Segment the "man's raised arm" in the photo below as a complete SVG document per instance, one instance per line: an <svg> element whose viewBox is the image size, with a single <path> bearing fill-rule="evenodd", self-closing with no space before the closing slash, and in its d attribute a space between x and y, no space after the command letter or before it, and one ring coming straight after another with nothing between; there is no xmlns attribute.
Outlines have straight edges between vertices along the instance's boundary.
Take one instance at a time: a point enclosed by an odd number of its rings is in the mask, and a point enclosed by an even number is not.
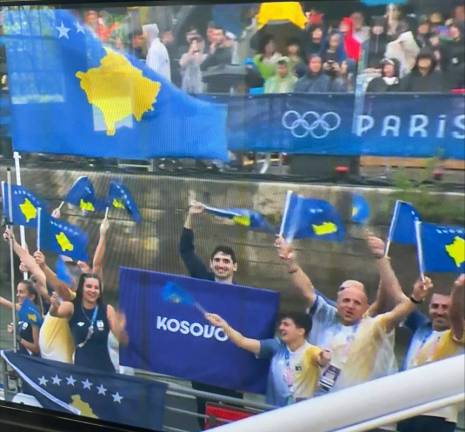
<svg viewBox="0 0 465 432"><path fill-rule="evenodd" d="M188 213L184 224L179 246L180 255L190 275L197 278L208 278L208 269L200 257L195 253L194 238L194 234L192 228L192 219L193 215L200 214L204 212L204 207L202 203L195 201L193 201L189 207Z"/></svg>
<svg viewBox="0 0 465 432"><path fill-rule="evenodd" d="M375 236L371 233L368 233L367 240L367 244L373 256L376 260L376 264L379 274L379 285L375 302L370 306L369 315L371 316L391 310L398 304L404 301L406 297L392 267L390 258L385 255L385 244L383 240Z"/></svg>
<svg viewBox="0 0 465 432"><path fill-rule="evenodd" d="M433 284L430 278L425 277L425 279L416 281L413 288L412 293L409 298L406 296L396 307L389 312L383 314L386 330L387 334L388 333L404 320L409 314L415 310L417 305L423 302L433 288Z"/></svg>
<svg viewBox="0 0 465 432"><path fill-rule="evenodd" d="M316 294L314 286L311 280L298 264L295 256L295 252L292 246L281 237L278 237L275 242L275 246L277 247L279 256L286 264L288 273L290 274L292 283L300 292L306 300L310 308L316 302Z"/></svg>

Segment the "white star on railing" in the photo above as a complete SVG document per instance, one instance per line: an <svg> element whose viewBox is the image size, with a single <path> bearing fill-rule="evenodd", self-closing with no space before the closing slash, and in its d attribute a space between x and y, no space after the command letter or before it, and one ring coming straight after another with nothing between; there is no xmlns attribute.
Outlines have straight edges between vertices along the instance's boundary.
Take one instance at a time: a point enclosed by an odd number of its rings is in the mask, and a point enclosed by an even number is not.
<svg viewBox="0 0 465 432"><path fill-rule="evenodd" d="M123 398L117 391L116 393L111 395L113 399L113 402L117 403L121 403L121 401Z"/></svg>
<svg viewBox="0 0 465 432"><path fill-rule="evenodd" d="M46 386L48 381L45 377L46 376L43 376L39 378L39 384L44 386L44 387Z"/></svg>
<svg viewBox="0 0 465 432"><path fill-rule="evenodd" d="M57 385L59 386L62 380L62 379L59 378L57 374L53 377L52 378L52 384Z"/></svg>
<svg viewBox="0 0 465 432"><path fill-rule="evenodd" d="M67 386L68 385L74 386L74 385L76 381L73 376L68 376L70 377L66 377Z"/></svg>
<svg viewBox="0 0 465 432"><path fill-rule="evenodd" d="M86 379L87 380L81 381L83 385L84 390L85 389L89 389L90 390L92 385L93 385L88 379L87 377Z"/></svg>
<svg viewBox="0 0 465 432"><path fill-rule="evenodd" d="M107 390L102 384L97 387L98 394L101 395L105 396L107 391Z"/></svg>

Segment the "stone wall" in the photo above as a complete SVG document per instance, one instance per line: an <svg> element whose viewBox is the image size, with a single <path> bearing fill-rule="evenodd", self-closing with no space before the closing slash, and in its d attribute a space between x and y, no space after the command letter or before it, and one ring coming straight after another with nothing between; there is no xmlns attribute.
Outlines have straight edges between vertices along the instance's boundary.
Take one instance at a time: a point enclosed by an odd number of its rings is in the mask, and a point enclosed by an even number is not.
<svg viewBox="0 0 465 432"><path fill-rule="evenodd" d="M117 303L118 269L120 265L184 274L185 270L178 254L178 243L189 200L194 199L219 207L237 207L252 208L261 212L271 220L279 223L286 192L290 189L303 194L328 200L339 209L347 224L348 234L345 242L337 243L309 240L296 242L300 263L312 278L316 286L329 296L333 296L341 281L348 278L359 279L366 283L370 297L374 296L377 285L375 262L366 249L361 227L350 224L351 192L355 190L366 196L372 207L371 229L385 237L392 207L391 189L354 188L339 186L189 178L142 174L120 175L111 173L40 169L22 169L23 184L48 202L50 211L59 204L74 181L81 175L89 175L99 195L105 195L110 180L122 179L132 192L140 208L143 221L138 226L123 212L112 209L110 213L111 224L105 266L105 294L109 302ZM194 226L198 253L206 259L216 244L231 244L238 254L239 266L237 281L242 284L276 290L281 293L281 306L283 310L302 309L301 299L289 284L289 278L273 247L274 236L255 232L208 215L199 215L195 220ZM392 262L407 291L418 274L414 247L393 245ZM79 210L64 205L63 218L89 232L91 254L97 242L100 219L94 216L83 216ZM7 245L0 245L1 295L8 295L9 254ZM438 205L445 205L449 202L463 201L463 194L438 194ZM436 275L436 286L449 288L454 275ZM27 236L30 249L34 250L35 232L28 230ZM0 170L0 178L6 179L5 168ZM50 262L54 263L56 257L50 256Z"/></svg>

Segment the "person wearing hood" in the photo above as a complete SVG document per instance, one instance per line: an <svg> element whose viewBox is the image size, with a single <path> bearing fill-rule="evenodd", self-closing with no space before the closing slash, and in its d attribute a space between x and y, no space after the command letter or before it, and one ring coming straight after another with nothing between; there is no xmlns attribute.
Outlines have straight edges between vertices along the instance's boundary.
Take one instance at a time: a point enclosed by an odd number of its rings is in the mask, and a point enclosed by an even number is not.
<svg viewBox="0 0 465 432"><path fill-rule="evenodd" d="M370 81L365 92L372 93L398 92L400 88L400 82L399 75L400 65L397 59L385 58L380 63L381 73L381 77L374 78Z"/></svg>
<svg viewBox="0 0 465 432"><path fill-rule="evenodd" d="M415 65L411 72L401 79L400 86L400 91L407 92L443 92L448 90L445 84L445 80L442 72L436 70L437 62L431 50L424 49L420 51L416 59Z"/></svg>
<svg viewBox="0 0 465 432"><path fill-rule="evenodd" d="M146 41L148 50L147 54L146 63L148 67L169 81L171 81L171 74L169 54L166 47L164 46L159 37L159 30L157 24L149 24L143 26L143 31Z"/></svg>
<svg viewBox="0 0 465 432"><path fill-rule="evenodd" d="M385 57L398 59L400 66L400 77L402 78L412 71L415 66L417 57L421 50L416 43L414 35L411 31L408 31L403 33L394 41L388 43L386 47ZM425 49L428 52L434 56L434 54L431 50Z"/></svg>
<svg viewBox="0 0 465 432"><path fill-rule="evenodd" d="M352 19L348 17L344 17L340 24L339 29L343 36L344 42L344 47L348 58L358 62L360 58L361 52L361 45L359 41L353 37L353 27L354 27Z"/></svg>
<svg viewBox="0 0 465 432"><path fill-rule="evenodd" d="M310 26L306 31L306 37L303 44L305 57L308 58L313 55L320 54L323 49L324 41L324 30L322 26Z"/></svg>
<svg viewBox="0 0 465 432"><path fill-rule="evenodd" d="M450 84L451 88L463 88L464 84L465 66L465 43L463 35L464 31L464 26L454 22L449 25L449 40L444 40L440 46L441 58L441 67L445 74L446 74L447 80Z"/></svg>
<svg viewBox="0 0 465 432"><path fill-rule="evenodd" d="M293 91L297 79L290 68L290 58L282 56L277 63L277 69L276 74L269 78L265 81L264 90L264 94L277 93L289 93Z"/></svg>
<svg viewBox="0 0 465 432"><path fill-rule="evenodd" d="M315 93L336 92L340 92L344 91L336 80L332 80L330 76L323 72L322 59L320 55L314 55L309 58L308 65L308 72L301 78L297 82L294 89L294 93Z"/></svg>
<svg viewBox="0 0 465 432"><path fill-rule="evenodd" d="M321 53L321 55L323 62L329 62L327 61L336 62L339 64L347 58L346 49L345 51L344 42L341 34L337 32L332 32L328 37L324 44L324 48Z"/></svg>
<svg viewBox="0 0 465 432"><path fill-rule="evenodd" d="M367 68L372 69L377 69L381 60L384 58L388 39L386 32L386 25L384 17L374 17L372 23L370 30L370 35L368 40L364 42L363 46L363 50L367 52Z"/></svg>

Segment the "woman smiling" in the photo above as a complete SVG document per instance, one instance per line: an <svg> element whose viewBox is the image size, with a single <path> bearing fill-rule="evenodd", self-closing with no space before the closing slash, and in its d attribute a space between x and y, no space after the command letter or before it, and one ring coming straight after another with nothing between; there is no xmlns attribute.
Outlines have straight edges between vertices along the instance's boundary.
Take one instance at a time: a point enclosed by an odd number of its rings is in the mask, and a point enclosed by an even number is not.
<svg viewBox="0 0 465 432"><path fill-rule="evenodd" d="M115 311L112 306L104 303L102 296L101 281L98 275L93 273L85 273L80 276L75 299L71 302L67 301L62 302L56 294L51 297L52 302L50 310L50 315L68 319L75 345L74 364L85 367L110 372L115 371L108 352L108 337L110 330L120 343L127 344L128 338L125 329L126 320L123 314Z"/></svg>

